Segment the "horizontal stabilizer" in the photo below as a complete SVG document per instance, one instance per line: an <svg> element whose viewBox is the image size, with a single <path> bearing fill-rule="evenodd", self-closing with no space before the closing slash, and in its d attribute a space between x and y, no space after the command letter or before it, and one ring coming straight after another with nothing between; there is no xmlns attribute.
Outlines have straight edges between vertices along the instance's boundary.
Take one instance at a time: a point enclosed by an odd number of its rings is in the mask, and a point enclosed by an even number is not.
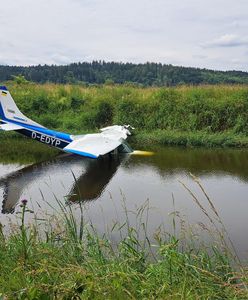
<svg viewBox="0 0 248 300"><path fill-rule="evenodd" d="M17 130L23 129L23 127L19 125L10 123L6 123L8 124L4 124L0 125L0 130L8 131Z"/></svg>
<svg viewBox="0 0 248 300"><path fill-rule="evenodd" d="M76 154L93 158L97 158L98 156L106 154L112 151L118 147L123 142L120 140L116 140L110 139L106 137L100 133L101 134L88 134L82 137L75 140L63 149L64 151Z"/></svg>

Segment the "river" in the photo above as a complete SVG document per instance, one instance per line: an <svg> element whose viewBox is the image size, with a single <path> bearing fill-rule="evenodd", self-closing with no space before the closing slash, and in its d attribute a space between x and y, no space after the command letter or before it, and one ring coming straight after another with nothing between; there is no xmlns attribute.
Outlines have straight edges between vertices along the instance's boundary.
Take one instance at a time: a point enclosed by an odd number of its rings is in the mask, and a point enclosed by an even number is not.
<svg viewBox="0 0 248 300"><path fill-rule="evenodd" d="M208 218L183 185L189 189L206 209L210 215L215 216L206 197L190 174L197 176L217 211L240 257L244 259L248 259L248 242L246 231L248 224L247 212L248 208L248 151L236 149L194 149L163 147L164 148L155 147L153 156L138 156L128 155L108 157L96 160L71 155L63 154L46 161L26 165L17 162L13 163L0 162L0 219L5 228L9 228L9 224L17 218L21 199L27 199L29 207L34 210L36 216L43 215L50 216L57 213L58 204L56 199L69 202L76 211L78 207L78 201L84 204L86 222L91 222L101 234L110 228L117 221L124 222L128 211L130 224L137 224L137 210L144 205L149 211L148 215L144 214L146 219L148 235L152 236L162 223L166 232L171 233L174 229L172 222L173 216L172 212L177 212L176 232L181 232L183 223L202 228L204 224L209 225Z"/></svg>

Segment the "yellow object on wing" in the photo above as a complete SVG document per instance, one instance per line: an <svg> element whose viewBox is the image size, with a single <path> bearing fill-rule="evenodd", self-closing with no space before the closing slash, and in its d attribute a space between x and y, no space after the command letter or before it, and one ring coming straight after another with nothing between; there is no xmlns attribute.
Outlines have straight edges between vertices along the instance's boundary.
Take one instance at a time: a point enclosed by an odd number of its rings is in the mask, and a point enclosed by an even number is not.
<svg viewBox="0 0 248 300"><path fill-rule="evenodd" d="M154 155L154 152L148 151L134 150L131 154L130 152L131 155L146 156L150 156Z"/></svg>
<svg viewBox="0 0 248 300"><path fill-rule="evenodd" d="M2 91L1 95L3 96L7 96L7 92Z"/></svg>

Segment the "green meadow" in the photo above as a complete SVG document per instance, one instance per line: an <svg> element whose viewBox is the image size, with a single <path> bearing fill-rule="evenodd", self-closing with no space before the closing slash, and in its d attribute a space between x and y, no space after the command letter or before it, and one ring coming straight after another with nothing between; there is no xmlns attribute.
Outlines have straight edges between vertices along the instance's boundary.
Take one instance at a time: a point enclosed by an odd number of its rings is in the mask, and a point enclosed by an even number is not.
<svg viewBox="0 0 248 300"><path fill-rule="evenodd" d="M48 127L73 133L91 132L107 125L116 124L130 124L136 128L134 132L133 141L144 144L181 145L185 146L232 147L246 147L248 143L248 87L244 85L196 86L182 86L167 88L152 87L148 88L141 88L130 85L94 85L90 86L78 85L66 85L46 84L42 85L31 83L16 84L8 81L7 85L20 109L30 117Z"/></svg>

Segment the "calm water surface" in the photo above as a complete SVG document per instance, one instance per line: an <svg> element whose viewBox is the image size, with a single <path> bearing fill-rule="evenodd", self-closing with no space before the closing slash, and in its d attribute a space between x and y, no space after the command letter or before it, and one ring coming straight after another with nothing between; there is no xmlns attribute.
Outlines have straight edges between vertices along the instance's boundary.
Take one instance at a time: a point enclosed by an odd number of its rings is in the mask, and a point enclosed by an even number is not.
<svg viewBox="0 0 248 300"><path fill-rule="evenodd" d="M148 232L151 236L162 222L169 233L172 229L170 213L175 209L180 212L181 217L187 220L191 224L204 223L208 222L201 210L194 202L192 198L179 181L185 183L195 194L204 206L208 207L206 199L189 174L191 173L199 177L204 187L217 209L239 254L243 258L248 259L248 241L247 236L248 220L247 216L248 208L248 150L230 150L220 149L214 150L171 148L158 148L155 155L150 157L134 156L123 156L118 158L93 160L76 156L62 155L45 162L26 165L0 163L0 205L1 209L0 218L2 224L8 229L9 220L15 220L18 215L20 200L25 198L29 200L29 205L38 216L42 214L57 214L53 207L57 208L56 198L61 200L68 199L77 210L79 200L84 203L86 219L94 224L101 233L116 220L125 221L124 206L130 213L130 222L134 224L137 220L133 211L145 203L149 203ZM173 207L172 194L175 200L175 208Z"/></svg>

